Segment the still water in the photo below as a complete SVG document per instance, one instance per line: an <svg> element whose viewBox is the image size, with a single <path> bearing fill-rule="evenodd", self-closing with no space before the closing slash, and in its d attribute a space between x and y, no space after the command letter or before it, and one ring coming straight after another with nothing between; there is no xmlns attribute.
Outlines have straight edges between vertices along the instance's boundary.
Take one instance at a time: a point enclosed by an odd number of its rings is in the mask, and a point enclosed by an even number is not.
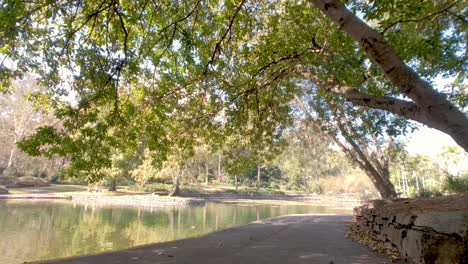
<svg viewBox="0 0 468 264"><path fill-rule="evenodd" d="M349 210L337 209L318 206L290 205L255 205L216 203L208 203L203 206L183 207L145 208L119 207L78 204L68 201L33 201L9 200L0 202L0 264L7 264L22 263L26 261L43 260L103 252L107 251L124 249L135 246L196 236L207 233L258 220L282 215L308 213L349 213Z"/></svg>

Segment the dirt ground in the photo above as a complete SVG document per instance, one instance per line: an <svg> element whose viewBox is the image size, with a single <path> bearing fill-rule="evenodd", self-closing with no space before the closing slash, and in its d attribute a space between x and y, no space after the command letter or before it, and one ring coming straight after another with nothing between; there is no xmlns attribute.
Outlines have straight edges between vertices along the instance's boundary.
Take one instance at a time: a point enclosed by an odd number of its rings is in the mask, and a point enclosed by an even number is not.
<svg viewBox="0 0 468 264"><path fill-rule="evenodd" d="M468 193L455 195L439 197L429 198L410 198L391 200L386 200L383 209L394 212L409 212L413 213L430 212L436 212L459 211L468 211ZM379 209L380 205L376 208Z"/></svg>

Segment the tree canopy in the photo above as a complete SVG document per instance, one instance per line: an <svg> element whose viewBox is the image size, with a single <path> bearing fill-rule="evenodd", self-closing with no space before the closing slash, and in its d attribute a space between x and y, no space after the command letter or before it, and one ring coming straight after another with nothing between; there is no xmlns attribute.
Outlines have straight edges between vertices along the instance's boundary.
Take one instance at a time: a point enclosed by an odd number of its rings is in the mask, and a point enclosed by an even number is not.
<svg viewBox="0 0 468 264"><path fill-rule="evenodd" d="M191 150L202 141L235 146L246 144L258 149L279 144L282 131L292 123L293 117L290 102L303 87L297 84L304 83L316 94L337 101L343 99L354 104L378 109L428 125L451 135L464 149L468 150L468 118L457 106L466 107L466 20L467 4L463 1L367 1L351 0L342 2L334 0L288 1L209 1L195 0L175 1L59 0L27 1L5 0L0 5L0 44L2 89L7 92L10 80L26 72L34 72L49 92L33 98L54 107L59 122L52 126L43 126L31 137L21 142L20 147L31 154L70 156L73 164L84 170L104 168L111 165L110 148L135 149L143 140L148 146L156 163L162 164L172 153ZM430 82L438 75L455 78L450 93L435 90Z"/></svg>

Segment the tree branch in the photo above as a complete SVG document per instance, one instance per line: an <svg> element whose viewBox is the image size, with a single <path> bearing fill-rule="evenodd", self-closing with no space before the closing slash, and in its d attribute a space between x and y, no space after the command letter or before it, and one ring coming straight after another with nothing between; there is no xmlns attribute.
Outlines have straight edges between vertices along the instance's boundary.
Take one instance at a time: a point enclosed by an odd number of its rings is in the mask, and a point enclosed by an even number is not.
<svg viewBox="0 0 468 264"><path fill-rule="evenodd" d="M421 114L417 115L411 114L413 120L419 121L424 120L424 124L442 131L448 134L461 146L468 152L468 120L467 116L433 88L431 84L424 80L403 61L395 52L379 32L371 27L346 8L346 7L340 0L308 0L325 14L337 25L360 45L366 52L371 59L380 67L382 71L393 84L399 89L401 93L411 98L426 118L422 118ZM395 109L389 106L385 106L385 108Z"/></svg>
<svg viewBox="0 0 468 264"><path fill-rule="evenodd" d="M388 96L380 96L365 94L358 91L353 87L334 84L334 80L324 81L309 72L302 72L303 76L313 83L319 88L333 93L341 95L348 101L354 104L387 111L405 118L412 120L431 126L435 126L434 122L426 116L419 106L412 102L403 100Z"/></svg>
<svg viewBox="0 0 468 264"><path fill-rule="evenodd" d="M394 26L401 23L415 23L420 22L423 20L428 19L434 16L436 16L440 14L445 12L449 12L449 9L458 3L459 3L459 1L455 1L443 9L420 18L416 19L411 19L403 20L401 19L394 22L387 26L383 29L382 34L385 34L385 32Z"/></svg>
<svg viewBox="0 0 468 264"><path fill-rule="evenodd" d="M214 62L216 58L216 57L220 52L221 45L224 40L229 32L231 31L234 21L237 15L240 11L245 2L245 0L241 0L241 1L237 7L233 15L230 19L228 26L224 33L217 43L216 42L215 48L210 59L206 65L205 74L209 66L212 65Z"/></svg>

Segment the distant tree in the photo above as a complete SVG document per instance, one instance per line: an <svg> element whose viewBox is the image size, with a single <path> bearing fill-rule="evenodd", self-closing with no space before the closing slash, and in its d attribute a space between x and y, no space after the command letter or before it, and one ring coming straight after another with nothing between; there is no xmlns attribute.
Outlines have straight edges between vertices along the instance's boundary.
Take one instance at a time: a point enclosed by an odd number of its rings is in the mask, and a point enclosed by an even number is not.
<svg viewBox="0 0 468 264"><path fill-rule="evenodd" d="M273 164L279 167L279 168L284 175L283 180L288 187L292 189L311 189L311 186L307 186L312 182L316 182L331 176L335 176L347 169L347 165L346 161L337 161L333 160L336 152L329 148L332 142L322 131L316 129L316 127L309 126L299 121L294 128L285 135L285 139L288 143L283 152L274 159Z"/></svg>
<svg viewBox="0 0 468 264"><path fill-rule="evenodd" d="M130 172L138 163L137 157L114 151L111 158L112 162L111 167L103 169L103 173L105 174L104 179L109 185L109 191L116 191L117 183L122 180L126 178L130 178ZM141 171L133 173L135 174L144 173ZM145 177L137 177L136 178L140 179ZM144 170L145 168L139 168Z"/></svg>
<svg viewBox="0 0 468 264"><path fill-rule="evenodd" d="M147 149L145 149L144 152L142 159L142 163L134 169L128 172L133 180L143 187L144 187L148 180L154 178L158 175L159 169L154 166L151 156L152 158L151 152Z"/></svg>
<svg viewBox="0 0 468 264"><path fill-rule="evenodd" d="M439 158L442 163L443 168L449 173L455 175L453 176L458 176L461 170L461 167L463 160L467 160L468 154L461 149L460 147L456 146L445 146L442 153L439 154Z"/></svg>
<svg viewBox="0 0 468 264"><path fill-rule="evenodd" d="M297 115L296 119L316 128L317 131L322 131L346 154L350 161L359 167L367 175L383 198L392 198L397 197L394 185L391 183L389 165L391 158L388 150L392 143L394 135L401 133L398 128L409 126L406 122L400 118L375 110L353 107L346 102L342 102L338 104L328 98L318 93L310 95L306 92L301 96L296 94L296 103ZM308 100L308 104L304 104L304 97Z"/></svg>

